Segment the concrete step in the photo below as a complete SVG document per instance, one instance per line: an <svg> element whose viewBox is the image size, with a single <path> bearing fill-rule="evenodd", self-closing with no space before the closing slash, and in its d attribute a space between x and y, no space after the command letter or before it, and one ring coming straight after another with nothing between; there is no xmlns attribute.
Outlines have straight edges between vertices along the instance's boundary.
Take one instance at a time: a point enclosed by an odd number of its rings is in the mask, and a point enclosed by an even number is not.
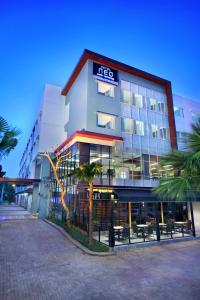
<svg viewBox="0 0 200 300"><path fill-rule="evenodd" d="M0 205L0 223L1 221L10 220L15 220L32 219L36 219L36 217L32 215L28 211L21 207L16 205Z"/></svg>

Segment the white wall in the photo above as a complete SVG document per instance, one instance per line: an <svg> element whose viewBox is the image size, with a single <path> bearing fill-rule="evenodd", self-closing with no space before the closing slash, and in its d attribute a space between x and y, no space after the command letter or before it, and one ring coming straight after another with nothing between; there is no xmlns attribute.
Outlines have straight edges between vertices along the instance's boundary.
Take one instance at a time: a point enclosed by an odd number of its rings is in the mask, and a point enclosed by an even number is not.
<svg viewBox="0 0 200 300"><path fill-rule="evenodd" d="M28 141L27 146L24 152L23 157L20 163L20 177L24 177L35 178L35 159L39 151L40 152L49 151L51 152L61 144L66 138L66 132L64 131L64 127L66 120L66 115L67 113L65 103L65 97L61 95L61 88L50 84L46 84L44 89L44 93L42 99L33 128L35 129L31 133Z"/></svg>
<svg viewBox="0 0 200 300"><path fill-rule="evenodd" d="M42 113L41 120L41 127L39 141L38 151L41 152L47 151L51 151L61 144L66 138L66 134L64 128L66 118L66 114L65 97L61 95L61 88L51 85L47 84L45 87L43 102L41 108Z"/></svg>
<svg viewBox="0 0 200 300"><path fill-rule="evenodd" d="M69 103L69 120L67 120L67 116L65 122L69 121L68 126L68 136L71 136L75 131L79 130L86 129L86 125L87 111L86 113L87 106L87 102L88 80L88 63L86 63L79 74L69 91L66 97L66 104Z"/></svg>

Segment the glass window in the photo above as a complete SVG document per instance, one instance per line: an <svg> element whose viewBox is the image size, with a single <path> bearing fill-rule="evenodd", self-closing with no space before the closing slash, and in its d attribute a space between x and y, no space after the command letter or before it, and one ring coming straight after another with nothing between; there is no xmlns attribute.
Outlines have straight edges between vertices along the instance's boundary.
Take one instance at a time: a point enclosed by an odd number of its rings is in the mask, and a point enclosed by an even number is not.
<svg viewBox="0 0 200 300"><path fill-rule="evenodd" d="M122 118L122 130L123 132L132 133L133 131L133 120L129 118Z"/></svg>
<svg viewBox="0 0 200 300"><path fill-rule="evenodd" d="M164 127L160 127L160 138L165 140L166 138L167 140L168 134L168 129Z"/></svg>
<svg viewBox="0 0 200 300"><path fill-rule="evenodd" d="M124 103L126 103L131 104L132 102L131 92L128 90L123 89L122 91L121 89L121 98Z"/></svg>
<svg viewBox="0 0 200 300"><path fill-rule="evenodd" d="M110 84L100 81L97 81L98 87L98 93L102 94L106 96L114 97L114 86Z"/></svg>
<svg viewBox="0 0 200 300"><path fill-rule="evenodd" d="M117 118L113 115L102 113L97 113L97 126L100 127L110 129L115 129L115 118Z"/></svg>
<svg viewBox="0 0 200 300"><path fill-rule="evenodd" d="M144 108L145 106L145 97L139 94L134 94L134 105L140 108Z"/></svg>
<svg viewBox="0 0 200 300"><path fill-rule="evenodd" d="M134 133L137 135L144 136L144 122L140 121L134 120Z"/></svg>
<svg viewBox="0 0 200 300"><path fill-rule="evenodd" d="M141 179L141 158L139 155L138 157L134 157L133 160L133 179Z"/></svg>
<svg viewBox="0 0 200 300"><path fill-rule="evenodd" d="M157 179L159 176L159 168L158 161L158 157L154 155L150 155L150 174L152 178Z"/></svg>
<svg viewBox="0 0 200 300"><path fill-rule="evenodd" d="M155 124L151 124L151 130L152 136L153 138L157 138L158 136L158 126Z"/></svg>
<svg viewBox="0 0 200 300"><path fill-rule="evenodd" d="M200 113L194 113L193 111L192 116L192 121L195 122L199 120L200 118Z"/></svg>
<svg viewBox="0 0 200 300"><path fill-rule="evenodd" d="M155 111L156 111L156 100L152 98L150 98L150 110Z"/></svg>
<svg viewBox="0 0 200 300"><path fill-rule="evenodd" d="M182 117L184 117L184 113L183 108L182 108L175 106L174 107L174 115L177 116L184 118Z"/></svg>
<svg viewBox="0 0 200 300"><path fill-rule="evenodd" d="M158 102L158 112L163 113L165 113L165 103L163 102Z"/></svg>

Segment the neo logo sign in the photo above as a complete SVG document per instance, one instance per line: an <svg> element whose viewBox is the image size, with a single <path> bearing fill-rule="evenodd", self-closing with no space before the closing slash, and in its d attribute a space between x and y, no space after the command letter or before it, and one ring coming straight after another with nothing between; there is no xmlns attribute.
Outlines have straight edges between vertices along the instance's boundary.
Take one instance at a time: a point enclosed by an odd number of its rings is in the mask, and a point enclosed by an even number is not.
<svg viewBox="0 0 200 300"><path fill-rule="evenodd" d="M110 83L114 85L118 85L118 74L117 70L112 69L103 65L97 64L98 63L93 63L93 75L96 79Z"/></svg>

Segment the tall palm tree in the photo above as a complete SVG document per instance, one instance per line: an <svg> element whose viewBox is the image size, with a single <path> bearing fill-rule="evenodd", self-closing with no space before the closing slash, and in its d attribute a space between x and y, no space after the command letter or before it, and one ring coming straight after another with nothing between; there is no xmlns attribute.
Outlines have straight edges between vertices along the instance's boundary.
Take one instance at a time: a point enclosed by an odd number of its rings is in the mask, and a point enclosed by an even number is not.
<svg viewBox="0 0 200 300"><path fill-rule="evenodd" d="M200 190L200 119L194 124L192 126L192 133L188 133L185 138L187 142L187 151L181 151L175 150L165 156L161 160L161 166L165 167L170 165L173 168L174 172L173 176L166 178L161 178L158 187L155 188L154 191L157 196L163 199L172 199L178 201L182 201L187 198L194 199L196 198L197 194Z"/></svg>
<svg viewBox="0 0 200 300"><path fill-rule="evenodd" d="M81 181L82 181L86 182L89 186L89 228L88 232L89 240L89 246L91 249L93 237L93 185L95 176L100 174L101 172L101 167L99 164L93 163L83 163L85 164L80 165L80 167L75 169L74 172L74 176Z"/></svg>
<svg viewBox="0 0 200 300"><path fill-rule="evenodd" d="M0 115L0 160L4 157L8 155L16 146L18 142L18 137L21 133L22 132L18 129L14 127L9 126L8 122L2 117Z"/></svg>

